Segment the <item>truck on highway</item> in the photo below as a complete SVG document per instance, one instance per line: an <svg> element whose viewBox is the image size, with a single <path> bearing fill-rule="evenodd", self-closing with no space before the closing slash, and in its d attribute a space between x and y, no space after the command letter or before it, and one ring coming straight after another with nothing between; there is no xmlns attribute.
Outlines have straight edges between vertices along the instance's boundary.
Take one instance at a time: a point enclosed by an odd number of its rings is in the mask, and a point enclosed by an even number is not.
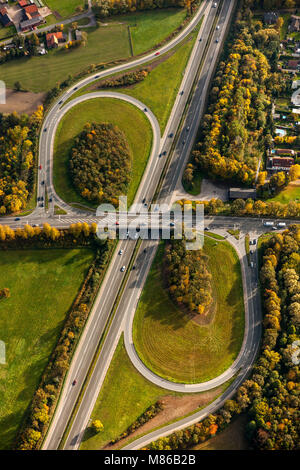
<svg viewBox="0 0 300 470"><path fill-rule="evenodd" d="M267 227L271 227L274 226L274 222L270 221L265 221L263 225Z"/></svg>

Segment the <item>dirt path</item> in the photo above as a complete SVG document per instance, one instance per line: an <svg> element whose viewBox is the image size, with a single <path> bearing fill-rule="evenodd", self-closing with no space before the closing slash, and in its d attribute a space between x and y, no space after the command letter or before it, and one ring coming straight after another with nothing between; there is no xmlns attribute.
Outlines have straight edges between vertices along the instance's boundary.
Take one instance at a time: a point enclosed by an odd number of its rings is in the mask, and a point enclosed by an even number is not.
<svg viewBox="0 0 300 470"><path fill-rule="evenodd" d="M105 450L114 450L124 446L128 441L141 435L144 434L177 418L182 417L194 411L198 408L208 405L212 401L222 392L222 388L220 387L211 391L201 393L201 394L178 396L165 396L160 400L163 404L163 410L151 420L146 423L133 433L128 436L117 443L113 445L108 445L103 448Z"/></svg>
<svg viewBox="0 0 300 470"><path fill-rule="evenodd" d="M6 104L0 104L0 113L11 113L15 111L19 114L31 114L37 110L38 106L42 105L45 97L46 93L19 92L10 89L6 89Z"/></svg>

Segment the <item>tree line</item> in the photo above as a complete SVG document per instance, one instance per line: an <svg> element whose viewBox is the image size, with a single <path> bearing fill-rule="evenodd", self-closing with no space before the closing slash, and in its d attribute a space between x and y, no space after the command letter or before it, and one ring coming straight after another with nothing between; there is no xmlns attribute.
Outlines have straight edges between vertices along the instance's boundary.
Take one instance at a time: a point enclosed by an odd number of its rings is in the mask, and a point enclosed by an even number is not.
<svg viewBox="0 0 300 470"><path fill-rule="evenodd" d="M277 71L277 64L280 42L280 24L264 28L261 22L252 20L253 14L249 8L252 3L245 0L238 11L227 49L219 65L213 82L208 109L202 121L200 131L200 139L192 155L191 161L185 171L183 178L186 183L193 184L195 170L201 170L213 178L234 181L249 186L254 184L259 160L265 156L266 152L272 145L272 135L274 128L271 113L272 96L289 86Z"/></svg>
<svg viewBox="0 0 300 470"><path fill-rule="evenodd" d="M28 197L32 193L34 184L34 174L38 131L43 118L43 108L41 105L36 112L31 116L24 115L18 116L16 112L9 115L0 114L0 215L4 215L20 211L26 207Z"/></svg>
<svg viewBox="0 0 300 470"><path fill-rule="evenodd" d="M186 7L189 13L197 4L199 2L196 0L94 0L93 7L96 17L100 19L113 15L122 14L122 13L165 8L174 7Z"/></svg>

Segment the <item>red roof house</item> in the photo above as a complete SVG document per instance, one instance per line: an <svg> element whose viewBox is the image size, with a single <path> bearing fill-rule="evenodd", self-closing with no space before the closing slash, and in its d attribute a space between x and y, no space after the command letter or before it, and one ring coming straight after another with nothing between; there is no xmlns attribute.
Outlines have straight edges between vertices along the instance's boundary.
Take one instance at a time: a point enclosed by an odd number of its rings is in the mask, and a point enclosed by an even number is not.
<svg viewBox="0 0 300 470"><path fill-rule="evenodd" d="M18 3L21 8L23 8L28 5L28 1L26 0L19 0Z"/></svg>
<svg viewBox="0 0 300 470"><path fill-rule="evenodd" d="M47 47L49 48L58 47L58 44L65 41L65 40L64 36L62 32L57 32L55 33L49 33L46 35Z"/></svg>
<svg viewBox="0 0 300 470"><path fill-rule="evenodd" d="M24 11L26 12L27 16L30 15L31 17L35 17L35 16L39 15L38 9L36 5L34 4L26 6L25 5Z"/></svg>

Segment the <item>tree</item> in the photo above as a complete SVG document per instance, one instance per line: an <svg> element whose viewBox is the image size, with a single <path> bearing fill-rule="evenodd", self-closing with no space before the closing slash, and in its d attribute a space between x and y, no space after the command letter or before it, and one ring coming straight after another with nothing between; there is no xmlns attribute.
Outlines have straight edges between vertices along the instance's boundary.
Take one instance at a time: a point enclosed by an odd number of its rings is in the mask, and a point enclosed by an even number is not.
<svg viewBox="0 0 300 470"><path fill-rule="evenodd" d="M20 82L21 81L16 81L14 84L14 90L18 92L22 90L22 86Z"/></svg>
<svg viewBox="0 0 300 470"><path fill-rule="evenodd" d="M9 298L10 296L10 292L9 288L4 288L0 290L0 299L3 298Z"/></svg>
<svg viewBox="0 0 300 470"><path fill-rule="evenodd" d="M104 429L104 427L101 421L99 420L94 420L91 425L92 430L96 433L102 432Z"/></svg>

